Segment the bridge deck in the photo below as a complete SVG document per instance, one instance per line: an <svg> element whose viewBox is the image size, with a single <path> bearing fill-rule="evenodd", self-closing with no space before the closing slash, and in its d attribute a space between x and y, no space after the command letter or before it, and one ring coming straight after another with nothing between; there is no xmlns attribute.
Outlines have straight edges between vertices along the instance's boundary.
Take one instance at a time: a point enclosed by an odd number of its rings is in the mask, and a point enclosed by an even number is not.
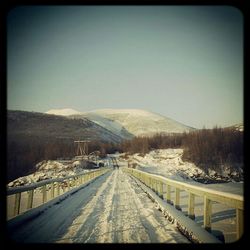
<svg viewBox="0 0 250 250"><path fill-rule="evenodd" d="M132 178L127 175L120 170L116 169L107 173L99 178L88 186L80 190L47 210L35 219L24 225L12 233L12 238L19 242L46 242L69 243L190 243L187 239L179 233L177 229L165 219L161 212L156 209L155 205L141 189Z"/></svg>

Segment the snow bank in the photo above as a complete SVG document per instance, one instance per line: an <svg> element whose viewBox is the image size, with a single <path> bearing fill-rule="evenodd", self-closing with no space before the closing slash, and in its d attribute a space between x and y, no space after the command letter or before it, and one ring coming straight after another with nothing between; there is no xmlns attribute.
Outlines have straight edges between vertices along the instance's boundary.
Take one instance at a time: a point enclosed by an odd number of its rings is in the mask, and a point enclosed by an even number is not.
<svg viewBox="0 0 250 250"><path fill-rule="evenodd" d="M170 178L181 181L196 181L204 183L212 183L225 182L237 180L241 180L240 176L243 176L243 171L240 167L236 172L236 170L232 171L228 166L222 166L221 171L217 172L209 168L207 174L201 169L194 164L190 162L186 162L182 160L183 149L159 149L151 151L147 154L143 155L138 153L131 155L121 155L121 159L127 160L129 166L137 168L137 169L151 173L158 174Z"/></svg>
<svg viewBox="0 0 250 250"><path fill-rule="evenodd" d="M77 161L71 160L73 161L63 161L45 160L40 162L35 166L36 170L34 173L26 176L21 177L13 181L8 184L8 187L13 187L26 185L48 179L60 178L73 175L78 174L81 172L87 172L91 170L85 168L87 164L86 162Z"/></svg>

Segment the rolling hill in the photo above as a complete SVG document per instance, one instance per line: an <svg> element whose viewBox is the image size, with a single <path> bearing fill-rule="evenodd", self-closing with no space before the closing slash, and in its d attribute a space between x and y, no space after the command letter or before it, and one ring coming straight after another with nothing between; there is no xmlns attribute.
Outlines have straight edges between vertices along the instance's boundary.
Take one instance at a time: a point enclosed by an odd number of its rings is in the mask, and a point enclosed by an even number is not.
<svg viewBox="0 0 250 250"><path fill-rule="evenodd" d="M92 141L111 142L121 142L122 138L108 130L91 121L86 118L78 119L74 119L66 117L48 114L34 112L20 111L8 111L7 124L8 137L11 137L19 135L26 136L35 136L39 138L43 138L70 139L87 139Z"/></svg>
<svg viewBox="0 0 250 250"><path fill-rule="evenodd" d="M155 113L144 110L136 109L102 109L86 112L81 112L74 110L72 115L68 115L68 113L65 109L63 110L51 110L46 113L53 113L57 115L61 115L68 116L72 118L86 118L92 121L124 139L130 139L135 136L152 136L158 133L178 133L187 132L195 129L187 126L176 121L172 119Z"/></svg>

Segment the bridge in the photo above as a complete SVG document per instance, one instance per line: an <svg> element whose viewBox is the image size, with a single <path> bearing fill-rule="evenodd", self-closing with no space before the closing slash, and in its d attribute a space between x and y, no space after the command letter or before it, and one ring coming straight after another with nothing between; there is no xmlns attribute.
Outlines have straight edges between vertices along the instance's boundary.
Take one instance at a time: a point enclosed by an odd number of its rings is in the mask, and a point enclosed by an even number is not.
<svg viewBox="0 0 250 250"><path fill-rule="evenodd" d="M123 166L116 168L111 166L101 168L82 174L56 179L43 181L23 187L9 188L7 191L10 214L7 222L9 239L14 242L41 243L162 243L223 243L223 234L219 234L214 225L213 208L220 204L229 208L232 218L235 222L233 232L238 240L243 233L243 196L221 192L173 180L163 177ZM197 209L202 203L203 209L201 214ZM113 158L113 164L118 164Z"/></svg>

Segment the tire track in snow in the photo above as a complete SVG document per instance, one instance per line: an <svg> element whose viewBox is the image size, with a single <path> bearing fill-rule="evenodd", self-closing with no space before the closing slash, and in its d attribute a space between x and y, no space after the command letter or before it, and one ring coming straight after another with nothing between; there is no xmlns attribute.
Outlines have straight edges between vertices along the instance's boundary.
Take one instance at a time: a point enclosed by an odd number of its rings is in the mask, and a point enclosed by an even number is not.
<svg viewBox="0 0 250 250"><path fill-rule="evenodd" d="M179 233L177 229L166 220L162 213L155 209L155 205L134 181L134 180L120 170L116 170L112 176L112 179L110 185L111 187L103 197L107 203L103 203L103 208L98 211L102 211L96 222L96 225L89 236L84 242L99 243L136 243L165 242L171 243L178 242L183 242L188 243L189 241Z"/></svg>
<svg viewBox="0 0 250 250"><path fill-rule="evenodd" d="M113 172L102 185L98 190L96 194L88 203L88 204L81 209L82 211L80 215L74 220L72 224L68 229L67 233L62 237L62 239L55 241L58 243L72 243L76 237L76 235L80 229L84 227L84 223L89 219L91 215L94 211L94 209L97 205L98 200L99 201L103 194L106 189L108 189L110 184L109 184L113 178L114 174L114 172Z"/></svg>
<svg viewBox="0 0 250 250"><path fill-rule="evenodd" d="M117 184L117 171L113 171L112 176L112 178L110 182L110 186L111 186L107 193L103 197L104 202L101 211L102 211L99 217L98 216L97 226L98 224L97 234L95 235L91 235L85 240L86 244L88 242L96 242L100 243L113 242L113 236L114 238L113 229L114 225L112 220L113 218L113 214L115 209L114 206L115 203L114 198L115 193Z"/></svg>
<svg viewBox="0 0 250 250"><path fill-rule="evenodd" d="M175 243L176 241L184 243L189 243L189 241L179 233L179 231L170 223L168 221L163 215L156 207L156 206L133 180L130 179L129 185L131 185L132 195L134 196L134 200L138 209L143 212L140 215L140 219L142 223L147 230L152 242L160 242Z"/></svg>
<svg viewBox="0 0 250 250"><path fill-rule="evenodd" d="M44 242L71 243L139 243L188 242L186 238L177 231L174 226L169 223L162 213L155 208L155 203L152 202L144 191L137 185L136 181L120 169L111 172L90 184L89 186L79 191L47 210L35 219L24 225L15 232L14 238L19 242L27 242L40 243Z"/></svg>

